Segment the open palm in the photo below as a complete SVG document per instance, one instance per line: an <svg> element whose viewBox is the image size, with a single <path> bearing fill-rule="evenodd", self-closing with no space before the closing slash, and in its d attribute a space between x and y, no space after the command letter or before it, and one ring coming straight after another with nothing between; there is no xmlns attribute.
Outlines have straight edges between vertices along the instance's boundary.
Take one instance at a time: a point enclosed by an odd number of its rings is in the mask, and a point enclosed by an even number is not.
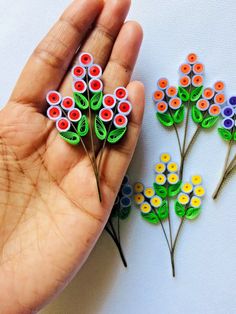
<svg viewBox="0 0 236 314"><path fill-rule="evenodd" d="M20 77L8 103L0 113L0 166L0 192L1 196L0 227L0 313L31 313L39 309L64 288L81 266L90 252L103 229L111 209L120 184L130 162L139 134L144 105L144 88L140 82L129 82L142 40L142 32L140 26L134 22L123 23L129 8L129 0L107 0L104 5L103 0L75 0L63 14L31 56ZM105 92L113 92L117 86L128 86L129 98L133 104L133 110L125 140L115 146L106 148L102 162L100 183L103 200L99 202L95 177L90 161L81 146L73 147L63 141L58 134L53 123L44 116L46 108L45 97L47 92L52 89L58 89L64 97L71 94L71 85L70 70L72 62L76 62L78 48L93 54L96 63L100 64L104 70L103 79Z"/></svg>

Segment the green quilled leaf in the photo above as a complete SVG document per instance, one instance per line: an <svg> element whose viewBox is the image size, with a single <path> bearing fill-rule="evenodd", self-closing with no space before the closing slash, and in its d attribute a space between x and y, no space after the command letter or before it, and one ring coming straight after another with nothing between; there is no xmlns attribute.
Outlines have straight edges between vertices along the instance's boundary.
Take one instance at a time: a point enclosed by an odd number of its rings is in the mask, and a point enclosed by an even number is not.
<svg viewBox="0 0 236 314"><path fill-rule="evenodd" d="M202 86L198 87L193 90L192 91L190 97L191 102L197 102L200 98L202 95L202 93L204 88L205 87Z"/></svg>
<svg viewBox="0 0 236 314"><path fill-rule="evenodd" d="M68 131L69 132L61 132L60 135L62 139L63 137L63 141L64 140L68 143L72 145L75 145L79 144L80 140L80 137L77 133Z"/></svg>
<svg viewBox="0 0 236 314"><path fill-rule="evenodd" d="M188 101L190 98L190 96L187 90L180 86L178 88L178 95L183 102L188 102Z"/></svg>
<svg viewBox="0 0 236 314"><path fill-rule="evenodd" d="M195 106L193 106L191 112L192 119L194 122L198 124L202 122L203 120L203 115L201 111Z"/></svg>
<svg viewBox="0 0 236 314"><path fill-rule="evenodd" d="M100 116L96 115L95 120L95 133L97 137L99 140L103 140L105 139L107 135L107 131L105 126L103 122L99 117Z"/></svg>
<svg viewBox="0 0 236 314"><path fill-rule="evenodd" d="M200 215L201 209L202 208L188 208L186 211L185 217L187 217L185 218L189 220L193 220L195 219Z"/></svg>
<svg viewBox="0 0 236 314"><path fill-rule="evenodd" d="M159 113L156 114L158 121L159 119L160 123L166 127L171 127L174 123L174 121L170 114L164 113L165 114Z"/></svg>
<svg viewBox="0 0 236 314"><path fill-rule="evenodd" d="M220 136L221 136L223 140L228 141L230 141L232 139L233 135L230 131L223 128L218 128L218 132ZM234 134L234 140L236 140L236 131Z"/></svg>
<svg viewBox="0 0 236 314"><path fill-rule="evenodd" d="M126 126L125 128L119 128L112 130L109 134L107 138L107 141L112 144L116 143L123 137L127 130Z"/></svg>
<svg viewBox="0 0 236 314"><path fill-rule="evenodd" d="M206 117L202 122L201 125L203 128L208 129L212 128L217 122L219 120L219 116L210 116Z"/></svg>
<svg viewBox="0 0 236 314"><path fill-rule="evenodd" d="M185 216L185 207L177 201L175 203L175 212L177 216L181 217L181 218Z"/></svg>
<svg viewBox="0 0 236 314"><path fill-rule="evenodd" d="M177 109L173 115L174 122L177 124L179 124L183 122L185 114L185 108L183 104L178 110Z"/></svg>
<svg viewBox="0 0 236 314"><path fill-rule="evenodd" d="M90 106L92 110L96 111L100 109L102 104L103 97L103 93L101 92L97 92L99 93L94 93L94 94L90 101Z"/></svg>
<svg viewBox="0 0 236 314"><path fill-rule="evenodd" d="M89 130L89 126L87 117L84 115L83 115L78 124L77 130L79 135L82 137L86 136Z"/></svg>
<svg viewBox="0 0 236 314"><path fill-rule="evenodd" d="M167 196L167 189L163 186L159 185L156 183L154 183L153 186L154 189L156 194L157 195L163 199L165 199Z"/></svg>
<svg viewBox="0 0 236 314"><path fill-rule="evenodd" d="M163 220L167 218L168 216L169 211L168 204L168 203L165 199L165 202L164 200L162 204L157 210L157 212L160 219Z"/></svg>
<svg viewBox="0 0 236 314"><path fill-rule="evenodd" d="M169 197L173 197L180 193L182 181L180 181L174 185L170 185L168 188L168 195Z"/></svg>
<svg viewBox="0 0 236 314"><path fill-rule="evenodd" d="M80 108L78 109L85 110L89 107L89 103L86 97L79 93L75 92L74 93L74 98L76 105Z"/></svg>
<svg viewBox="0 0 236 314"><path fill-rule="evenodd" d="M141 213L142 218L152 224L158 224L159 222L159 220L157 216L154 212L151 212L147 214Z"/></svg>

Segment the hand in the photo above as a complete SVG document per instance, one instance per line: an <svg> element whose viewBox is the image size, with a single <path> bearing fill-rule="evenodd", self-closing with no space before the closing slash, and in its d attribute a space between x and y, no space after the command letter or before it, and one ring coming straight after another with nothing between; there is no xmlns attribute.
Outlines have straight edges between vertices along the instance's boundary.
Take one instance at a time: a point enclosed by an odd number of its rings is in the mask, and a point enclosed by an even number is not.
<svg viewBox="0 0 236 314"><path fill-rule="evenodd" d="M0 191L1 195L0 228L0 313L30 313L41 308L66 286L83 264L101 233L107 220L123 177L131 160L140 130L144 106L144 86L139 82L129 82L142 40L142 30L136 22L123 23L129 8L130 0L107 0L104 5L103 0L75 0L66 10L44 39L35 50L26 65L8 102L0 114L0 166ZM76 61L76 53L82 42L81 50L92 53L96 62L104 68L103 80L106 92L113 92L118 85L127 86L133 109L126 137L122 143L106 149L101 168L101 178L100 183L103 199L102 203L99 202L96 183L91 163L81 147L72 147L60 138L54 124L45 117L46 104L45 97L48 90L57 89L65 96L71 93L70 69L72 60Z"/></svg>

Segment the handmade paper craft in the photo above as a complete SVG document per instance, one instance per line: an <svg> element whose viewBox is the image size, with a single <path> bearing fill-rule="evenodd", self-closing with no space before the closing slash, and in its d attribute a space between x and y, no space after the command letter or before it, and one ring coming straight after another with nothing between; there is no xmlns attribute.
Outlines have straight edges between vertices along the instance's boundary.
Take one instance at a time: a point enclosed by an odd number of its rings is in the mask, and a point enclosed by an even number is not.
<svg viewBox="0 0 236 314"><path fill-rule="evenodd" d="M125 176L124 178L119 192L114 205L106 226L105 229L111 237L116 245L118 250L124 266L127 267L127 264L122 248L120 236L120 221L123 220L127 219L130 214L131 208L132 197L133 193L133 189L129 182L129 180L128 176Z"/></svg>
<svg viewBox="0 0 236 314"><path fill-rule="evenodd" d="M192 175L190 182L182 182L179 175L179 167L177 163L171 160L171 157L169 153L164 153L160 157L160 161L155 166L155 181L152 185L145 187L143 183L137 182L134 186L134 201L141 213L142 218L152 224L156 225L160 224L170 253L173 277L175 274L175 263L174 258L177 241L184 222L186 220L194 220L200 215L202 203L202 198L206 192L202 184L202 177L199 175ZM176 214L180 219L180 223L174 238L173 235L170 209L172 206ZM167 227L169 230L169 237L166 231L165 220L168 220Z"/></svg>
<svg viewBox="0 0 236 314"><path fill-rule="evenodd" d="M184 167L185 161L190 149L201 130L211 128L216 124L219 119L221 105L225 104L224 83L219 81L214 84L214 88L204 87L204 65L198 61L197 55L192 53L187 56L186 63L182 64L179 69L180 76L179 83L177 87L169 85L168 79L164 78L159 79L157 83L157 90L153 93L153 98L156 108L157 113L156 114L157 118L163 126L174 129L177 138L181 161L180 164L180 179L183 179ZM196 125L197 126L188 143L189 129L189 124L190 116ZM184 123L184 133L182 141L180 135L179 128Z"/></svg>
<svg viewBox="0 0 236 314"><path fill-rule="evenodd" d="M232 96L228 101L228 103L221 108L221 116L222 118L221 127L218 128L218 132L222 139L227 142L228 146L225 162L223 169L222 175L218 185L213 195L213 199L216 199L225 181L236 168L236 152L233 156L231 160L230 159L233 146L236 142L236 96Z"/></svg>
<svg viewBox="0 0 236 314"><path fill-rule="evenodd" d="M91 162L96 178L100 202L101 200L101 194L99 184L99 178L100 168L104 151L106 144L115 144L124 136L127 130L128 120L128 116L132 110L132 106L128 99L128 91L123 87L117 87L113 94L103 94L102 70L100 66L94 63L92 55L88 53L81 53L79 56L79 63L73 67L72 72L73 82L72 86L73 92L73 97L64 97L57 91L49 91L46 98L49 105L47 112L47 117L56 123L56 127L62 139L72 145L77 145L81 143ZM95 145L96 140L101 142L100 158L96 158ZM90 138L86 142L90 141L90 147L87 147L84 140L85 136Z"/></svg>

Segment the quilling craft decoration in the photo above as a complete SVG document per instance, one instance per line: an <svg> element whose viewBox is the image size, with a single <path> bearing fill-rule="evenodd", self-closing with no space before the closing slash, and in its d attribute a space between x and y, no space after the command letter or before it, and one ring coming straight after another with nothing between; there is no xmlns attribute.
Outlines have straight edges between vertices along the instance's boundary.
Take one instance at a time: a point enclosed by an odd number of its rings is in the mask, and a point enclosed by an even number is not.
<svg viewBox="0 0 236 314"><path fill-rule="evenodd" d="M129 180L128 176L125 176L124 178L119 192L114 205L106 226L105 229L111 237L116 245L118 250L124 266L127 267L127 263L124 255L121 243L120 232L120 222L128 218L130 214L132 201L133 189L129 182Z"/></svg>
<svg viewBox="0 0 236 314"><path fill-rule="evenodd" d="M222 139L227 142L228 146L225 162L223 169L222 175L217 187L213 195L213 199L216 199L225 181L232 173L236 168L236 152L233 156L231 160L230 159L233 146L236 142L236 96L232 96L225 105L221 107L221 115L222 119L221 123L221 127L218 128L218 132Z"/></svg>
<svg viewBox="0 0 236 314"><path fill-rule="evenodd" d="M180 166L180 179L183 179L184 165L188 153L200 131L204 129L210 129L216 124L219 119L221 108L225 104L224 83L220 81L215 83L213 88L208 87L204 88L204 65L198 61L198 56L194 53L190 53L187 57L186 62L179 67L180 78L178 87L171 86L166 78L159 79L157 83L157 90L153 93L153 98L157 111L156 116L162 125L168 128L173 128L176 134L181 159ZM189 127L190 116L196 125L196 129L188 143ZM184 133L182 142L180 134L179 128L184 122Z"/></svg>
<svg viewBox="0 0 236 314"><path fill-rule="evenodd" d="M175 278L175 263L174 259L176 246L179 235L185 220L194 220L201 214L202 198L205 194L205 190L202 184L202 177L199 175L193 175L189 182L182 182L179 175L179 167L177 163L171 160L171 157L169 153L162 153L159 161L155 166L155 182L149 186L144 186L142 182L137 182L134 186L134 201L140 211L142 218L148 222L155 225L160 224L166 241L167 243L170 255L173 275ZM173 237L171 214L171 206L180 220L178 228L175 237ZM165 224L165 220L167 220L167 226ZM166 227L170 230L166 232Z"/></svg>
<svg viewBox="0 0 236 314"><path fill-rule="evenodd" d="M72 145L77 145L81 143L90 159L96 178L100 202L101 200L101 194L99 184L99 176L100 168L105 147L107 143L114 144L118 142L125 134L127 130L128 116L132 110L132 106L128 99L128 91L123 87L117 87L113 94L103 94L102 70L100 66L94 63L92 55L88 53L81 53L79 56L79 63L73 67L72 72L73 82L72 86L73 92L73 97L63 97L58 91L49 91L46 98L49 105L47 112L47 117L56 123L56 127L62 139ZM96 158L95 149L95 140L101 141L100 159ZM90 142L90 148L87 147L83 138L88 137Z"/></svg>

